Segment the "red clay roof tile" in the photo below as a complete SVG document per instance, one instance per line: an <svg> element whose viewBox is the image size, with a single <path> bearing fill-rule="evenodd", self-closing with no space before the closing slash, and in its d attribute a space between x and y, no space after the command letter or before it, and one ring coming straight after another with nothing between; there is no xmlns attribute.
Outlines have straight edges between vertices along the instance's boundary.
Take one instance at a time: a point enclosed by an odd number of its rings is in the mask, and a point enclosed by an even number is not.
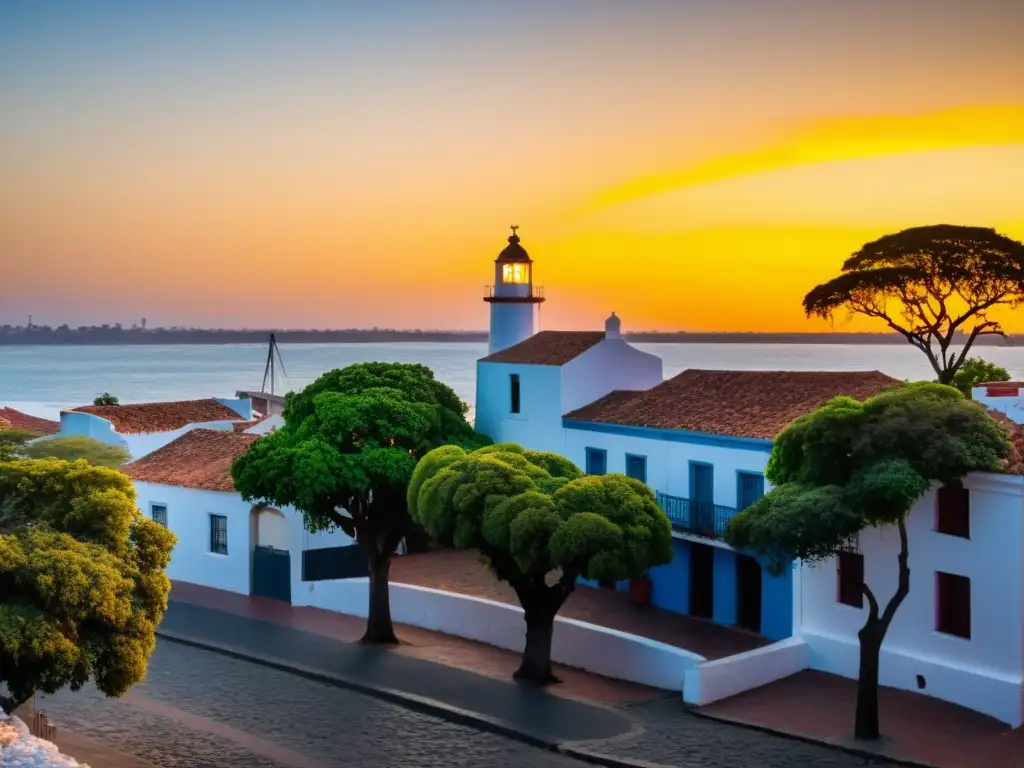
<svg viewBox="0 0 1024 768"><path fill-rule="evenodd" d="M1004 472L1008 474L1024 475L1024 425L1018 424L1000 411L989 410L989 414L1006 429L1012 444L1010 455L1005 461Z"/></svg>
<svg viewBox="0 0 1024 768"><path fill-rule="evenodd" d="M269 415L264 415L248 421L236 422L233 426L235 432L241 433L259 424L269 418Z"/></svg>
<svg viewBox="0 0 1024 768"><path fill-rule="evenodd" d="M52 435L57 433L61 427L59 422L37 417L6 407L0 407L0 425L4 428L10 428L26 430L41 435Z"/></svg>
<svg viewBox="0 0 1024 768"><path fill-rule="evenodd" d="M517 344L483 358L481 362L530 364L537 365L562 366L605 339L605 333L592 331L542 331Z"/></svg>
<svg viewBox="0 0 1024 768"><path fill-rule="evenodd" d="M244 453L260 435L243 434L225 430L193 429L159 449L121 468L133 480L160 484L215 491L234 491L231 469L232 462Z"/></svg>
<svg viewBox="0 0 1024 768"><path fill-rule="evenodd" d="M863 399L900 384L900 381L879 372L807 372L687 370L647 391L635 392L616 391L590 404L565 415L566 419L667 429L673 429L728 436L773 439L793 421L840 395Z"/></svg>
<svg viewBox="0 0 1024 768"><path fill-rule="evenodd" d="M74 408L71 412L80 412L89 413L110 421L116 430L122 434L130 434L164 432L178 429L187 425L218 421L239 421L243 418L235 411L212 398L199 400L100 406L90 405Z"/></svg>

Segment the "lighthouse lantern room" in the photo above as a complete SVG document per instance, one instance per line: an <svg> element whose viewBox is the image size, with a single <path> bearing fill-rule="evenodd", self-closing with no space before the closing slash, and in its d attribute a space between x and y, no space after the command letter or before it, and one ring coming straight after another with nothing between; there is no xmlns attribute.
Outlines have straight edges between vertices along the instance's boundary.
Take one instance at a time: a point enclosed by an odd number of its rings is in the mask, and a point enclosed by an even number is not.
<svg viewBox="0 0 1024 768"><path fill-rule="evenodd" d="M537 317L539 304L544 301L542 289L533 286L532 261L520 242L517 232L519 226L513 225L507 244L495 261L494 286L489 286L485 300L490 306L489 355L525 340L537 332Z"/></svg>

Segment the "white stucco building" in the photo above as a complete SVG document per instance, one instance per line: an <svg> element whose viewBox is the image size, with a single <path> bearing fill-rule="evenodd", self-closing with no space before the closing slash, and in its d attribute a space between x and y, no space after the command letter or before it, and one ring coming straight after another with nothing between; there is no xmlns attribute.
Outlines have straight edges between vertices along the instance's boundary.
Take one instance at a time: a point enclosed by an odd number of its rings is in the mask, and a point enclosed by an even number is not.
<svg viewBox="0 0 1024 768"><path fill-rule="evenodd" d="M476 427L499 442L509 441L562 454L590 473L622 472L651 485L674 527L674 560L651 571L655 606L749 629L776 640L791 637L806 644L807 667L855 679L859 663L858 636L866 611L855 584L865 581L883 605L896 590L898 538L895 530L866 529L851 550L815 566L798 563L780 576L771 575L749 554L733 551L721 539L730 518L768 490L763 474L776 436L794 420L841 394L864 399L901 382L878 372L687 371L663 382L661 360L632 347L621 336L619 319L612 314L603 333L545 331L524 336L532 328L491 312L492 336L500 341L478 364ZM963 489L936 488L918 503L907 520L912 590L894 618L882 649L880 683L948 700L1019 727L1024 717L1024 463L1018 455L1005 473L977 473L965 479ZM1008 423L1024 424L1024 385L1003 383L977 388L972 395ZM1018 450L1024 448L1024 426L1011 428Z"/></svg>
<svg viewBox="0 0 1024 768"><path fill-rule="evenodd" d="M90 437L106 444L121 445L127 449L131 459L138 459L171 442L192 429L234 430L238 425L254 421L252 403L249 399L208 398L200 400L96 406L88 405L61 412L59 437L76 436Z"/></svg>
<svg viewBox="0 0 1024 768"><path fill-rule="evenodd" d="M234 490L230 471L232 463L261 435L254 433L196 428L122 468L132 479L142 513L167 526L178 538L167 573L171 579L234 592L291 601L293 591L308 588L309 580L338 577L323 568L323 559L342 565L359 562L359 556L346 557L337 550L352 546L352 539L339 530L311 533L306 530L301 514L289 507L279 509L254 506Z"/></svg>

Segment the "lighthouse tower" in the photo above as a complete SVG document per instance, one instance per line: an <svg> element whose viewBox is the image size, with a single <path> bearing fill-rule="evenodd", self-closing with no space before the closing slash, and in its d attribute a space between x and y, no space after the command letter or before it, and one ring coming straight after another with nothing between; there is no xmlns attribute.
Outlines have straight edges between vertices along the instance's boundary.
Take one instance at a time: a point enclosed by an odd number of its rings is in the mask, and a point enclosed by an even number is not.
<svg viewBox="0 0 1024 768"><path fill-rule="evenodd" d="M537 332L537 317L539 305L544 301L542 288L534 288L532 270L533 263L526 251L520 244L520 239L517 233L518 226L514 224L508 243L495 260L495 274L493 286L489 286L484 300L490 304L489 355L523 341Z"/></svg>

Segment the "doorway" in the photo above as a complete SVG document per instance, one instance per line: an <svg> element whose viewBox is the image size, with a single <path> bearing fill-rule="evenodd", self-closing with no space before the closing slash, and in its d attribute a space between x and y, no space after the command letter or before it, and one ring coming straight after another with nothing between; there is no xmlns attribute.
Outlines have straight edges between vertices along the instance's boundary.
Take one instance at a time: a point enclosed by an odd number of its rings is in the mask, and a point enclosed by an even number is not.
<svg viewBox="0 0 1024 768"><path fill-rule="evenodd" d="M744 629L757 633L761 633L762 577L762 569L759 563L752 557L736 554L737 582L737 625Z"/></svg>
<svg viewBox="0 0 1024 768"><path fill-rule="evenodd" d="M711 619L713 615L714 563L714 550L710 546L698 544L690 544L689 577L690 615L700 618Z"/></svg>

